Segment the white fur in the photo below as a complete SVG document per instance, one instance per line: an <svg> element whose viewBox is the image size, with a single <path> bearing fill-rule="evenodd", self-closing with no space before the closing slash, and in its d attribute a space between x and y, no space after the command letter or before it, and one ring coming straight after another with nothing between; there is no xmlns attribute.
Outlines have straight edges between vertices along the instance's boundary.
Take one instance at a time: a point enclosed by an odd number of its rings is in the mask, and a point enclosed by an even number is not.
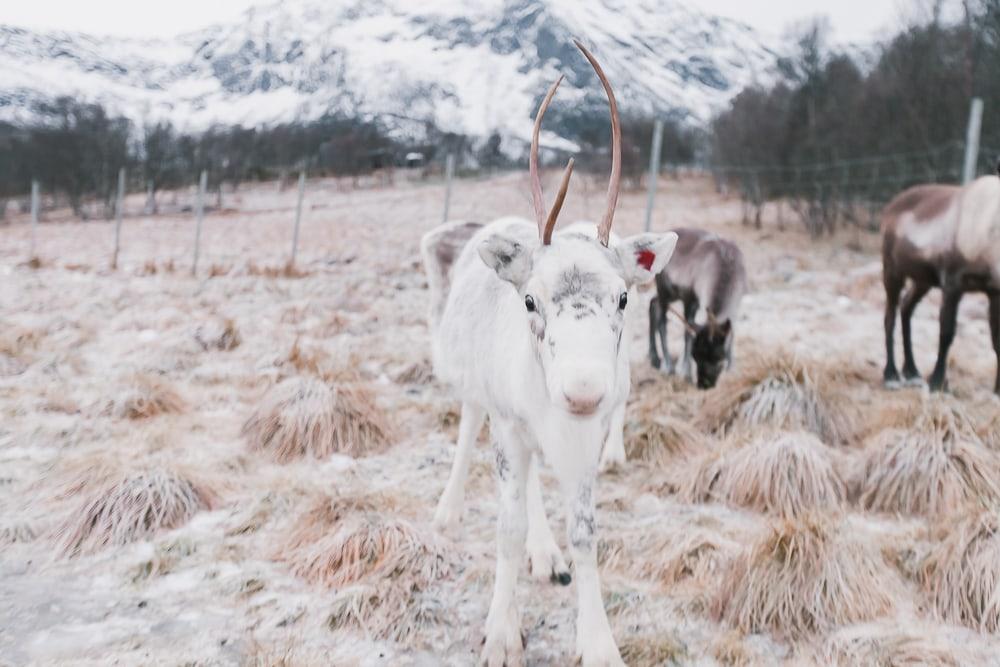
<svg viewBox="0 0 1000 667"><path fill-rule="evenodd" d="M625 239L607 249L576 225L555 234L551 246L540 246L534 224L515 218L503 218L485 226L468 241L453 269L451 290L434 334L433 353L436 376L451 385L464 401L463 419L477 417L477 407L488 414L497 462L499 498L496 583L487 621L483 660L488 665L522 665L519 619L514 592L519 567L528 548L533 573L540 577L565 567L544 515L537 469L540 456L552 466L566 504L568 537L578 593L577 651L584 665L622 665L603 606L597 569L594 524L596 474L606 439L621 451L620 433L629 386L628 338L618 299L631 285L647 282L667 263L677 239L676 234L645 234ZM459 487L464 485L473 427L462 425L455 467L436 517L446 523L462 510ZM652 251L656 258L648 269L636 262L638 250ZM528 295L534 300L535 313L525 307Z"/></svg>

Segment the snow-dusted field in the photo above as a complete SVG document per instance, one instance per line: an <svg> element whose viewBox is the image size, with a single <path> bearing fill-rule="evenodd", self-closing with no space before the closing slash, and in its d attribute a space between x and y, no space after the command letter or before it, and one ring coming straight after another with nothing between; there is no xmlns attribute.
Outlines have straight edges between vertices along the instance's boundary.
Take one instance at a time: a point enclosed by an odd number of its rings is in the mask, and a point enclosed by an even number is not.
<svg viewBox="0 0 1000 667"><path fill-rule="evenodd" d="M21 218L0 228L0 665L400 665L475 664L491 590L495 509L491 457L484 443L475 454L463 539L434 535L429 522L449 469L459 406L430 375L426 285L419 259L418 238L440 220L444 188L418 182L353 190L332 181L309 182L296 277L281 274L290 246L295 193L264 184L225 195L226 208L206 216L199 276L189 275L194 226L190 216L126 219L119 271L109 271L111 223L46 222L38 231L39 268L26 265L29 231ZM647 459L601 477L598 514L605 597L616 638L629 664L1000 664L1000 558L992 517L964 506L996 506L1000 439L984 298L966 298L952 355L952 397L927 401L920 390L882 391L882 295L876 236L849 234L811 244L786 211L788 229L780 232L772 210L762 232L740 225L740 202L717 195L706 180L663 181L653 227L705 226L740 242L753 286L737 326L737 369L724 386L706 393L647 367L646 295L628 310L634 374L626 443ZM370 412L388 439L365 456L334 455L277 462L268 450L252 450L241 428L262 401L307 378L374 397ZM754 356L788 359L842 442L780 435L744 414L725 437L712 429L726 419L726 388L755 371ZM574 589L533 581L525 570L519 588L529 664L572 663ZM450 217L476 220L531 211L526 174L456 182ZM331 539L349 529L409 543L414 560L386 570ZM561 220L594 219L603 209L603 183L578 178L571 189ZM936 351L936 297L922 304L914 321L918 361L926 372ZM625 194L615 223L618 234L640 230L645 194ZM146 494L159 514L124 518L101 513L114 494L131 508ZM884 443L894 432L922 444L910 460ZM557 537L563 536L560 503L551 492L547 501ZM962 569L946 559L967 559L975 548L987 555ZM979 524L960 523L970 510Z"/></svg>

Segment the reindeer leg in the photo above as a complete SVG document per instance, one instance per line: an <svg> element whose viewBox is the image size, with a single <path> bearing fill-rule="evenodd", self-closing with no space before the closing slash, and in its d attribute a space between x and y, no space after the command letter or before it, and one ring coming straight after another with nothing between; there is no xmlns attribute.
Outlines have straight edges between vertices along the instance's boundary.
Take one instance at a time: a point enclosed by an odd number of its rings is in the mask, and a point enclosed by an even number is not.
<svg viewBox="0 0 1000 667"><path fill-rule="evenodd" d="M560 462L565 464L558 471L567 504L567 529L571 555L575 569L578 603L576 646L577 656L584 667L624 667L604 608L596 556L595 499L596 468L579 455L576 460Z"/></svg>
<svg viewBox="0 0 1000 667"><path fill-rule="evenodd" d="M947 389L947 356L955 335L958 308L963 294L959 288L945 284L943 299L940 316L939 348L937 361L933 372L929 380L930 391L943 391Z"/></svg>
<svg viewBox="0 0 1000 667"><path fill-rule="evenodd" d="M658 323L658 335L663 352L664 360L662 367L665 373L672 375L675 371L675 364L669 352L668 343L668 335L667 308L661 304Z"/></svg>
<svg viewBox="0 0 1000 667"><path fill-rule="evenodd" d="M540 452L532 455L527 486L527 503L528 523L526 547L528 554L530 573L537 579L546 580L566 586L572 581L568 567L554 538L545 512L539 470L541 465Z"/></svg>
<svg viewBox="0 0 1000 667"><path fill-rule="evenodd" d="M609 432L602 453L600 463L600 470L604 472L624 465L626 461L626 454L624 446L623 437L626 404L624 400L615 410L611 416Z"/></svg>
<svg viewBox="0 0 1000 667"><path fill-rule="evenodd" d="M989 306L990 326L992 342L997 359L997 372L994 391L1000 397L1000 292L994 292L989 294Z"/></svg>
<svg viewBox="0 0 1000 667"><path fill-rule="evenodd" d="M925 283L912 283L904 296L900 311L904 353L903 377L905 385L916 386L922 386L924 382L916 366L912 349L911 320L917 306L930 289L930 285Z"/></svg>
<svg viewBox="0 0 1000 667"><path fill-rule="evenodd" d="M491 428L493 432L499 502L497 526L497 561L493 595L486 623L485 638L481 662L488 667L521 667L524 663L524 646L520 628L520 618L515 597L518 571L523 560L527 533L527 515L526 494L531 455L517 429L510 423L491 417Z"/></svg>
<svg viewBox="0 0 1000 667"><path fill-rule="evenodd" d="M898 388L900 384L900 377L895 363L894 350L894 332L899 299L903 286L903 280L889 274L889 268L885 268L886 274L884 278L884 282L886 293L886 304L884 320L886 356L886 364L883 376L884 385L888 388L893 389Z"/></svg>
<svg viewBox="0 0 1000 667"><path fill-rule="evenodd" d="M651 366L655 369L661 369L661 362L657 348L656 339L660 315L662 310L658 296L653 296L650 301L649 306L649 357ZM665 349L663 354L667 356Z"/></svg>
<svg viewBox="0 0 1000 667"><path fill-rule="evenodd" d="M455 457L446 487L438 503L433 522L435 528L443 532L457 533L460 526L464 502L464 492L474 445L485 419L485 410L466 401L462 406L458 438Z"/></svg>
<svg viewBox="0 0 1000 667"><path fill-rule="evenodd" d="M690 382L694 382L692 363L692 353L693 335L687 327L685 328L683 362L681 368L681 376ZM692 327L699 307L699 305L696 299L692 299L684 302L684 317Z"/></svg>

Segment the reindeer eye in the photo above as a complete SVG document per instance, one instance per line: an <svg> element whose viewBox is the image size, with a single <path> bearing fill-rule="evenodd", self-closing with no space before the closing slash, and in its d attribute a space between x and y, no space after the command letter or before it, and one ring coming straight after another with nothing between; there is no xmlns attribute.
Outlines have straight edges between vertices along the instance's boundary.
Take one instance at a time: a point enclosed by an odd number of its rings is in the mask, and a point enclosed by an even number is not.
<svg viewBox="0 0 1000 667"><path fill-rule="evenodd" d="M627 304L627 292L623 292L619 297L618 306L620 310L624 310Z"/></svg>
<svg viewBox="0 0 1000 667"><path fill-rule="evenodd" d="M525 306L528 312L535 312L536 308L535 301L531 295L525 295Z"/></svg>

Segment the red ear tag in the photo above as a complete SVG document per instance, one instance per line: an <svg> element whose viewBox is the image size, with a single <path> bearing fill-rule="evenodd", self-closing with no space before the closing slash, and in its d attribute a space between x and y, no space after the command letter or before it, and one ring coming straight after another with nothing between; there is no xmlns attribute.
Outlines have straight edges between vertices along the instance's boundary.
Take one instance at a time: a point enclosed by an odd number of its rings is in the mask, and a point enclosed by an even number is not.
<svg viewBox="0 0 1000 667"><path fill-rule="evenodd" d="M637 261L649 272L655 259L655 253L647 249L643 249L636 252Z"/></svg>

